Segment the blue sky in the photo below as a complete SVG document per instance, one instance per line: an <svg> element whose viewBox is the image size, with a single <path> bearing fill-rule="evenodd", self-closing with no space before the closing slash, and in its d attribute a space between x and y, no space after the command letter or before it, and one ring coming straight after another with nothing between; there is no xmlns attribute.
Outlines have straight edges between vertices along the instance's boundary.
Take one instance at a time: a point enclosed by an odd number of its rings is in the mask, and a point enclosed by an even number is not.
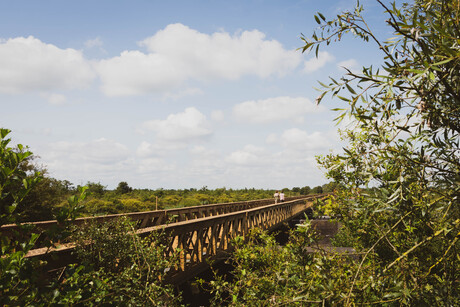
<svg viewBox="0 0 460 307"><path fill-rule="evenodd" d="M101 1L0 1L0 126L11 129L13 141L29 146L39 158L37 162L45 166L52 177L69 180L75 184L99 182L111 189L123 180L135 188L199 188L203 186L235 188L278 188L324 184L326 180L315 162L315 155L325 154L341 148L331 109L341 104L327 98L321 106L315 106L317 80L327 81L328 76L339 77L343 72L342 66L358 69L364 65L378 64L381 57L375 45L349 38L322 50L318 59L311 54L303 54L295 49L302 47L301 33L310 36L317 26L313 16L318 11L330 18L345 9L353 9L354 1ZM383 10L374 0L362 1L369 23L382 38L392 37L384 26Z"/></svg>

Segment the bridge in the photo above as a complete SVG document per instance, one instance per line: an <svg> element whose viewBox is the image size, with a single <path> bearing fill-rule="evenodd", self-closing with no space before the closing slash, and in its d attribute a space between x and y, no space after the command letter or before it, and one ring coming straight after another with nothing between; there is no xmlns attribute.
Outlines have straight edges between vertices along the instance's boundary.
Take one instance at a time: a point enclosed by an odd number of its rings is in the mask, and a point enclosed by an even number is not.
<svg viewBox="0 0 460 307"><path fill-rule="evenodd" d="M165 252L168 257L179 251L179 262L177 267L171 269L168 275L168 281L175 284L188 279L208 268L208 260L224 258L231 248L231 240L237 236L245 236L250 230L255 227L270 231L277 228L311 208L314 200L325 196L325 194L317 194L308 196L288 197L285 202L275 204L273 199L268 199L198 206L165 210L110 215L95 217L78 218L70 223L79 226L89 223L101 223L115 220L121 216L126 216L135 222L137 233L141 236L145 236L155 231L164 231L169 240ZM36 247L28 253L26 257L38 257L44 260L51 260L51 254L54 261L48 261L51 270L62 267L75 260L72 252L75 247L73 243L62 244L51 249L39 245L46 239L42 237L38 242ZM34 232L46 235L46 230L57 225L57 221L28 223L35 228ZM5 225L0 228L2 235L13 237L18 234L18 225Z"/></svg>

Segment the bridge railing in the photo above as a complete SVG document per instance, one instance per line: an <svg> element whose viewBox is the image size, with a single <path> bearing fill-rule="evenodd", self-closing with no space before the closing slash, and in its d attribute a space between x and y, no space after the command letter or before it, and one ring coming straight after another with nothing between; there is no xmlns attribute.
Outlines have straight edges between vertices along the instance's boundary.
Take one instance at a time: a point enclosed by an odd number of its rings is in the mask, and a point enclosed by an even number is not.
<svg viewBox="0 0 460 307"><path fill-rule="evenodd" d="M247 209L242 211L226 213L217 215L143 228L136 230L139 235L145 236L155 231L164 231L167 239L165 253L166 257L179 253L179 262L177 267L171 269L167 280L172 283L179 283L195 275L208 267L206 260L212 258L226 257L231 247L231 240L237 236L245 236L251 228L257 227L263 229L269 230L279 226L284 222L304 212L313 205L314 199L321 198L326 195L322 194L299 199ZM51 271L65 266L76 261L74 250L76 244L68 243L55 248L38 248L30 251L26 257L37 257L48 262L47 269Z"/></svg>
<svg viewBox="0 0 460 307"><path fill-rule="evenodd" d="M179 250L179 264L170 275L171 282L178 281L194 274L207 266L205 259L218 256L225 253L231 247L231 240L237 236L243 236L247 234L250 229L256 227L268 230L278 226L284 222L303 212L311 206L314 199L323 196L317 195L311 197L274 204L267 205L242 211L224 214L191 221L185 221L161 226L157 226L141 229L137 231L140 235L145 235L153 231L163 230L170 239L166 251L166 255L171 256Z"/></svg>
<svg viewBox="0 0 460 307"><path fill-rule="evenodd" d="M137 229L161 225L167 223L175 223L183 221L191 220L250 209L274 203L274 198L226 203L212 204L163 210L127 213L99 216L78 218L68 222L73 225L78 226L90 223L102 223L112 221L124 216L129 218L134 221ZM60 226L56 220L48 220L50 221L28 222L20 224L30 226L28 232L40 233L41 237L36 242L35 248L42 247L41 243L46 241L46 231L51 228ZM0 231L1 235L13 238L25 237L25 235L19 226L15 224L11 224L1 226ZM287 201L305 198L305 196L286 197Z"/></svg>

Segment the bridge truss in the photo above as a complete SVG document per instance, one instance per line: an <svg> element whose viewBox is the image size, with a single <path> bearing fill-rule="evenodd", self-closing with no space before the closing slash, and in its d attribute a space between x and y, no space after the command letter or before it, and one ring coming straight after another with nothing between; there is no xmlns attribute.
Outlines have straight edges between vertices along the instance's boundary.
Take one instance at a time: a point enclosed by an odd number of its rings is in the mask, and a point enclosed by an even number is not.
<svg viewBox="0 0 460 307"><path fill-rule="evenodd" d="M169 282L177 284L194 276L209 267L209 260L213 260L226 258L231 249L231 240L238 236L246 236L251 229L256 227L265 230L273 230L312 207L314 200L326 196L323 194L288 198L285 202L274 204L274 199L267 199L251 201L209 205L165 210L82 218L77 219L71 222L79 227L88 223L101 223L117 219L121 216L126 216L133 220L137 226L136 232L142 236L146 236L155 231L164 231L167 238L169 238L165 252L166 257L179 253L179 263L175 268L171 268L168 278ZM51 249L39 246L29 252L28 257L39 257L45 260L53 258L51 269L71 263L75 260L72 252L75 246L70 242ZM42 222L30 223L35 226L35 230L46 234L45 230L56 225L57 221L46 221ZM14 236L18 229L18 225L3 225L0 230L2 235Z"/></svg>

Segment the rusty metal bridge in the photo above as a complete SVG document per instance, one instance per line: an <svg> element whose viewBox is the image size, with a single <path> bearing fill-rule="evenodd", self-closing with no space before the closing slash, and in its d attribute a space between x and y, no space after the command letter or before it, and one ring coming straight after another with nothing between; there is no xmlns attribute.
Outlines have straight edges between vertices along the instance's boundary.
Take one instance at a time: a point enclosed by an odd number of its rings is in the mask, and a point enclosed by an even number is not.
<svg viewBox="0 0 460 307"><path fill-rule="evenodd" d="M136 231L140 236L145 236L155 231L164 231L168 240L165 256L170 256L177 252L179 253L179 263L176 268L171 270L168 278L171 283L177 283L186 280L208 268L208 260L224 258L231 248L231 240L237 236L245 236L251 229L255 227L270 231L279 227L290 220L302 214L312 207L314 199L325 197L324 193L306 196L294 197L288 197L285 202L275 204L273 199L268 199L198 206L165 210L101 216L75 219L72 223L77 226L92 223L112 221L122 216L126 216L136 223ZM56 268L75 261L72 252L75 246L72 242L51 248L42 247L38 246L29 252L27 257L38 257L49 260L53 254L52 265ZM31 223L35 227L34 232L43 233L48 229L58 224L55 220ZM17 232L18 225L5 225L0 228L2 235L14 236Z"/></svg>

